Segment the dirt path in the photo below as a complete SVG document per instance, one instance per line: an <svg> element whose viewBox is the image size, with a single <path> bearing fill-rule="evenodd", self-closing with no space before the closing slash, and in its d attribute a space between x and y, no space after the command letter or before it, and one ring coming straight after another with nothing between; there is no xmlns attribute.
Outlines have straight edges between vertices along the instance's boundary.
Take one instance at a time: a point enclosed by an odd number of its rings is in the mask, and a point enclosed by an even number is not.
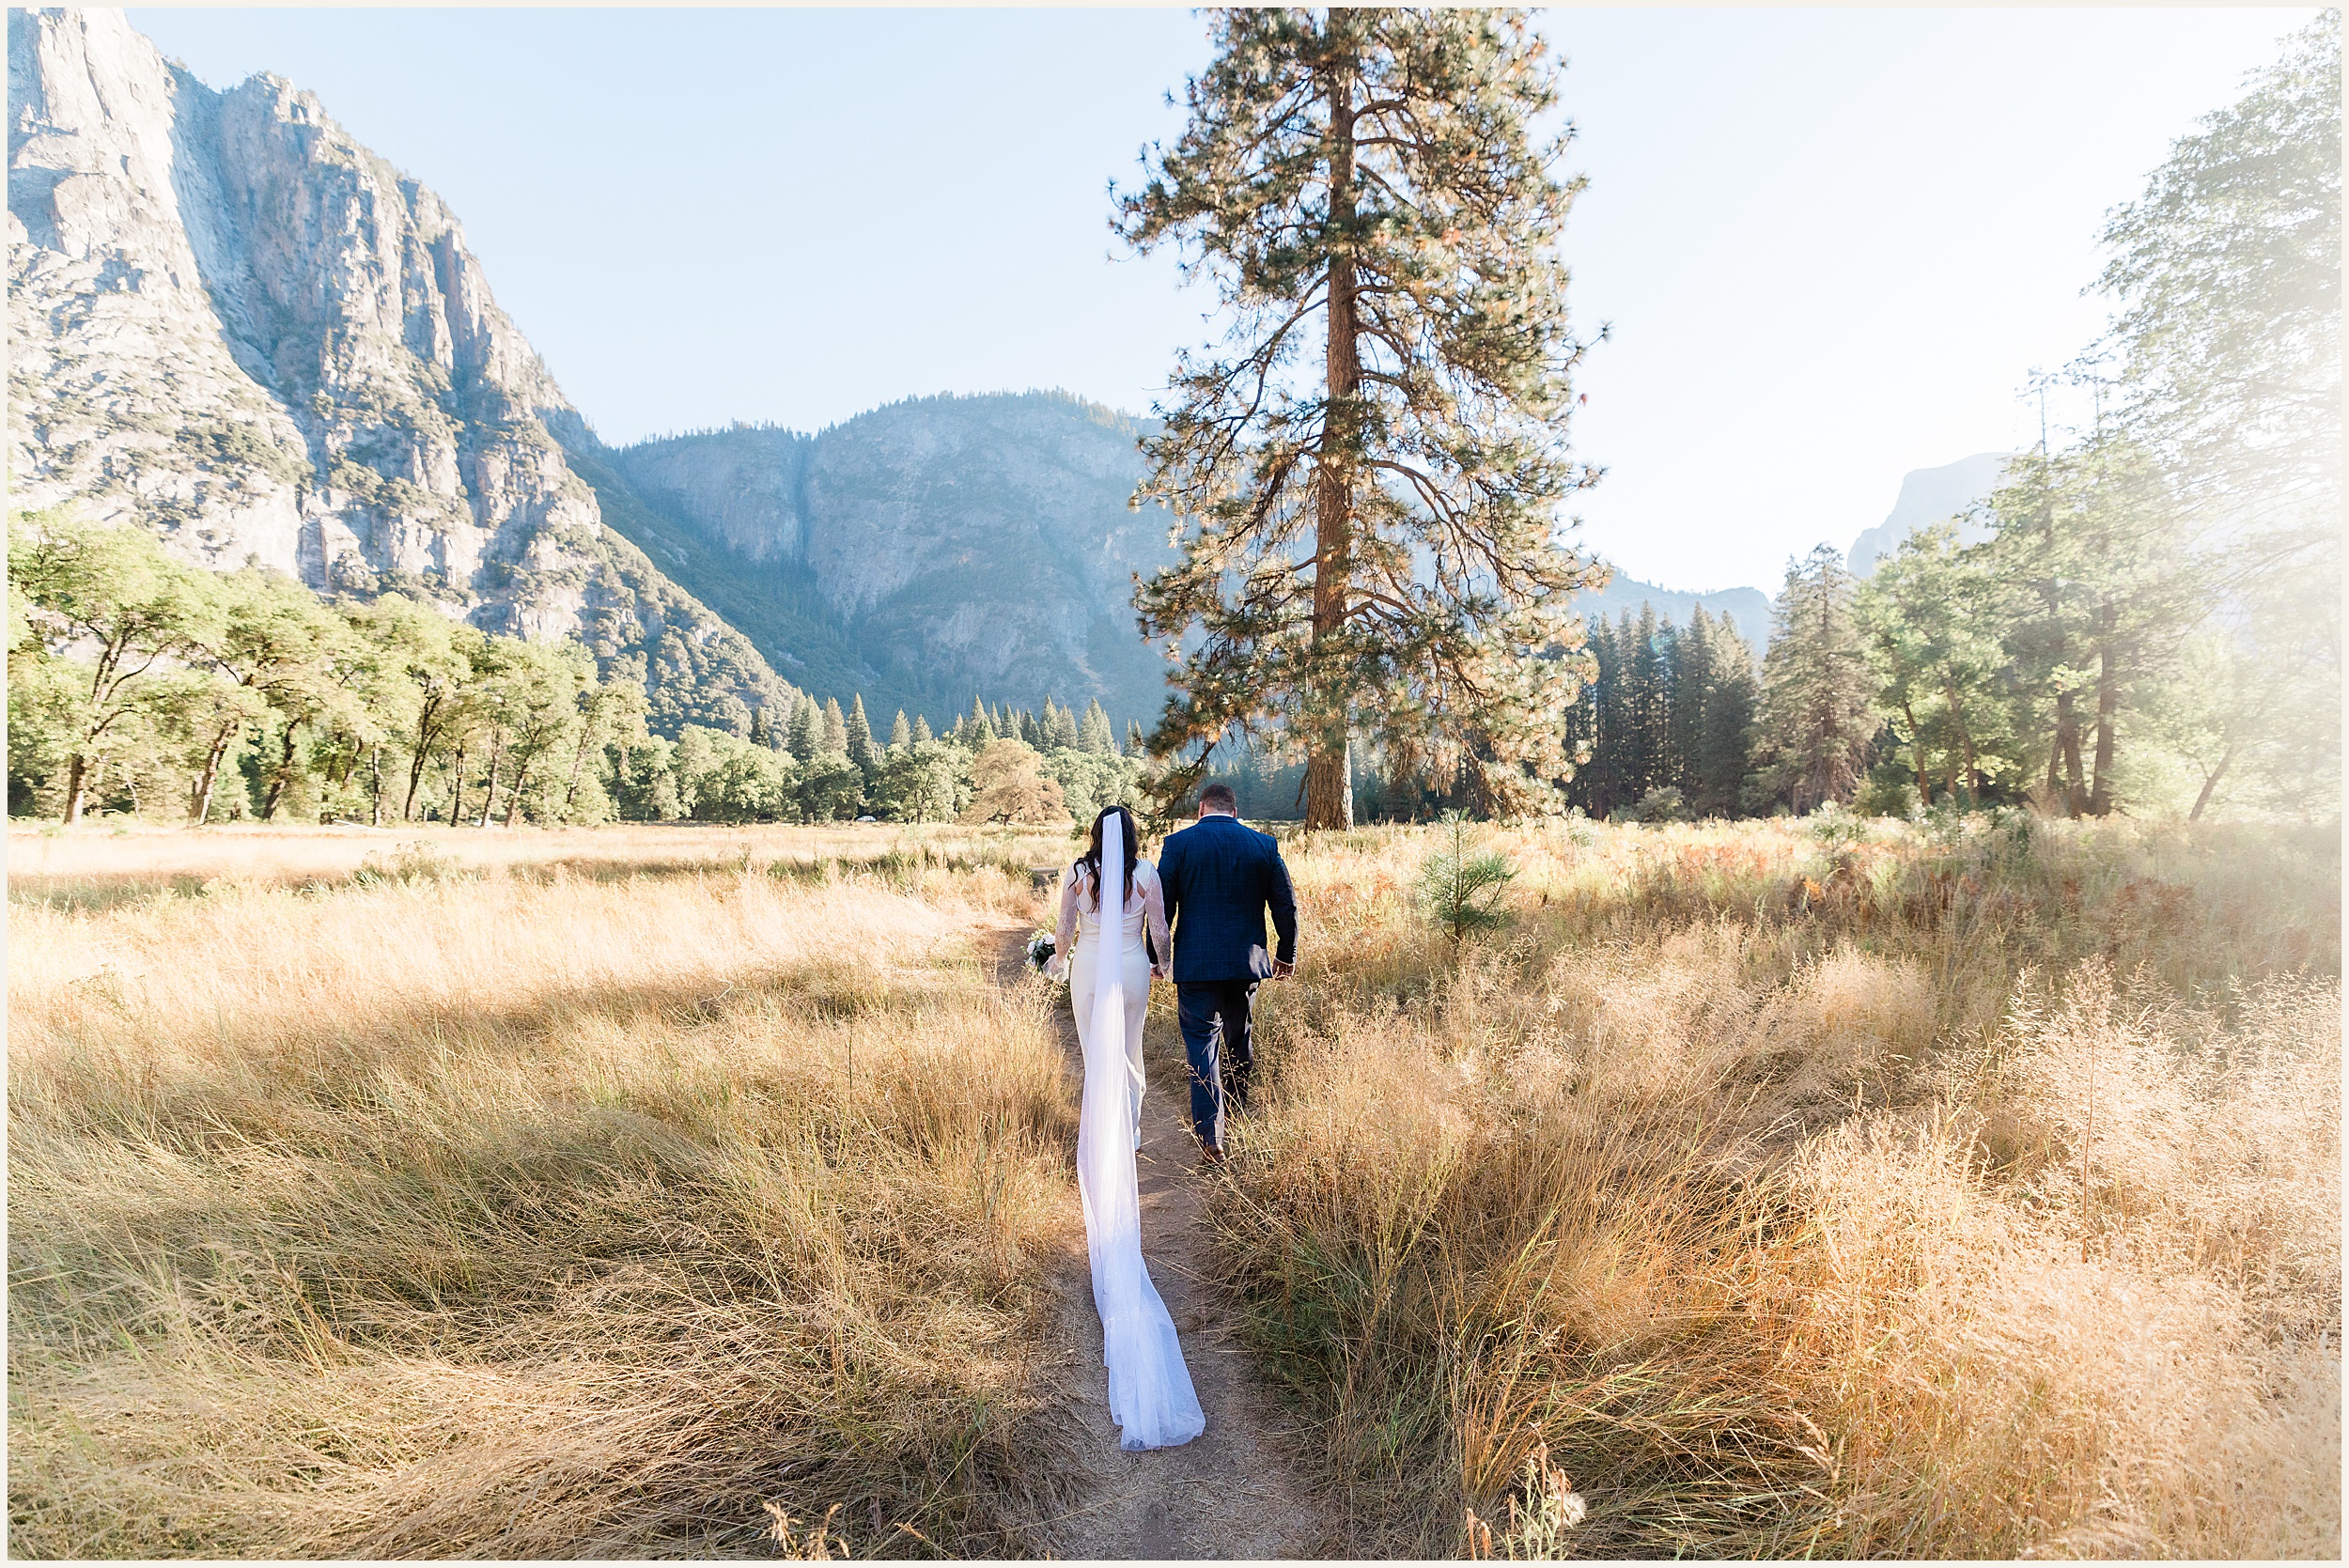
<svg viewBox="0 0 2349 1568"><path fill-rule="evenodd" d="M1172 1019L1153 1015L1145 1035L1146 1087L1138 1168L1143 1251L1149 1270L1180 1335L1207 1427L1201 1436L1178 1448L1132 1453L1122 1451L1108 1408L1100 1325L1092 1299L1081 1209L1073 1187L1068 1196L1069 1260L1059 1272L1061 1347L1054 1377L1066 1391L1063 1415L1072 1425L1070 1448L1092 1468L1081 1503L1049 1528L1057 1557L1118 1560L1311 1558L1332 1555L1340 1536L1308 1489L1295 1478L1289 1457L1296 1426L1274 1395L1259 1384L1218 1291L1205 1277L1204 1173L1188 1126L1188 1094L1180 1040ZM1064 1008L1060 1021L1066 1048L1080 1074L1082 1066L1074 1025Z"/></svg>

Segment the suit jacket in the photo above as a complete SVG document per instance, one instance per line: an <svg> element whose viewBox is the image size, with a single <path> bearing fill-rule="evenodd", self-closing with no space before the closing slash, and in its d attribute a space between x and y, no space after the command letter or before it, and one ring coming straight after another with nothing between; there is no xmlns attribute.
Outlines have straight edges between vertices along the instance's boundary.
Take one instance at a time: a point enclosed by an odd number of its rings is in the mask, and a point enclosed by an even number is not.
<svg viewBox="0 0 2349 1568"><path fill-rule="evenodd" d="M1173 978L1177 984L1259 979L1250 966L1251 949L1265 946L1265 914L1268 908L1279 942L1273 955L1285 964L1296 960L1297 924L1292 883L1275 839L1225 815L1209 815L1167 837L1158 861L1166 915L1173 926Z"/></svg>

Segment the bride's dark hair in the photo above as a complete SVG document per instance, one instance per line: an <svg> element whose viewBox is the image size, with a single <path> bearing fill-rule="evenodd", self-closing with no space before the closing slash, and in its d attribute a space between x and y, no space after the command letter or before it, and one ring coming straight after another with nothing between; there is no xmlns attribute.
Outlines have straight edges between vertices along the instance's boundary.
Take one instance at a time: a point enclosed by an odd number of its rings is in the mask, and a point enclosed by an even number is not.
<svg viewBox="0 0 2349 1568"><path fill-rule="evenodd" d="M1133 873L1139 858L1138 840L1133 818L1126 806L1119 804L1104 807L1092 823L1088 848L1076 863L1083 868L1093 883L1097 911L1104 909L1100 866L1103 850L1102 822L1114 813L1121 820L1124 862L1119 908L1123 910L1125 899L1133 886Z"/></svg>

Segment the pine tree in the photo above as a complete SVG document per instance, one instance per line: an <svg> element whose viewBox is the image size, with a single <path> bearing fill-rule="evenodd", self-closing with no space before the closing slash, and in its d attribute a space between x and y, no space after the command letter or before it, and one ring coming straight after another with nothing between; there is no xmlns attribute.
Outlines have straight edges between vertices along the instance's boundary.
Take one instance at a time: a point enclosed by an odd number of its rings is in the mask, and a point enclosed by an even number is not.
<svg viewBox="0 0 2349 1568"><path fill-rule="evenodd" d="M1306 827L1351 825L1351 736L1370 729L1392 764L1455 762L1479 773L1481 791L1513 810L1531 804L1565 768L1554 722L1586 668L1569 599L1595 570L1554 543L1554 510L1588 475L1565 452L1568 375L1581 349L1567 333L1559 230L1576 188L1547 174L1563 142L1536 143L1533 123L1555 104L1558 65L1524 12L1467 9L1226 9L1213 13L1215 58L1187 87L1189 124L1174 149L1154 149L1147 185L1120 200L1118 229L1139 250L1175 242L1217 283L1228 313L1230 358L1180 362L1143 489L1190 523L1180 558L1137 594L1145 636L1193 644L1150 746L1159 757L1190 756L1164 776L1168 799L1188 794L1234 724L1275 719L1307 753ZM1319 386L1293 388L1284 378L1318 318Z"/></svg>
<svg viewBox="0 0 2349 1568"><path fill-rule="evenodd" d="M1743 811L1745 780L1751 769L1760 692L1753 653L1730 616L1723 615L1709 635L1713 677L1704 694L1701 739L1695 762L1696 784L1690 798L1701 815L1730 816Z"/></svg>
<svg viewBox="0 0 2349 1568"><path fill-rule="evenodd" d="M1637 622L1626 617L1623 641L1623 713L1625 727L1623 750L1626 794L1635 803L1652 791L1670 784L1674 770L1670 752L1671 685L1663 633L1652 604L1643 603Z"/></svg>
<svg viewBox="0 0 2349 1568"><path fill-rule="evenodd" d="M1594 817L1604 819L1616 805L1625 803L1623 741L1621 644L1615 630L1604 617L1594 616L1588 625L1587 646L1593 672L1570 710L1566 730L1571 746L1589 754L1578 768L1568 788L1568 800Z"/></svg>
<svg viewBox="0 0 2349 1568"><path fill-rule="evenodd" d="M1124 754L1129 757L1140 758L1145 754L1147 748L1145 737L1138 721L1129 721L1126 746Z"/></svg>
<svg viewBox="0 0 2349 1568"><path fill-rule="evenodd" d="M1078 750L1081 744L1079 726L1073 711L1067 707L1055 706L1048 697L1044 750Z"/></svg>
<svg viewBox="0 0 2349 1568"><path fill-rule="evenodd" d="M820 739L821 755L846 755L848 752L848 732L846 720L836 698L827 698L822 710Z"/></svg>
<svg viewBox="0 0 2349 1568"><path fill-rule="evenodd" d="M2113 808L2120 731L2134 690L2150 690L2176 656L2191 622L2192 599L2200 586L2180 534L2179 512L2166 476L2135 443L2121 436L2102 436L2052 457L2029 453L2010 466L2010 484L1991 497L1998 528L1991 549L1999 577L2018 590L2004 622L2005 644L2025 686L2048 711L2047 790L2070 815L2106 816Z"/></svg>
<svg viewBox="0 0 2349 1568"><path fill-rule="evenodd" d="M1784 586L1775 610L1774 629L1762 677L1762 728L1772 789L1799 814L1849 798L1864 769L1865 757L1880 723L1874 704L1874 684L1854 611L1855 584L1835 547L1822 543L1803 562L1790 561Z"/></svg>
<svg viewBox="0 0 2349 1568"><path fill-rule="evenodd" d="M914 743L906 712L901 708L896 711L888 745L889 751L893 753L901 753Z"/></svg>
<svg viewBox="0 0 2349 1568"><path fill-rule="evenodd" d="M917 748L929 744L934 738L932 732L925 715L916 715L913 722L912 740Z"/></svg>
<svg viewBox="0 0 2349 1568"><path fill-rule="evenodd" d="M1033 749L1040 751L1045 750L1045 739L1039 723L1033 712L1021 709L1017 718L1017 732L1019 738Z"/></svg>
<svg viewBox="0 0 2349 1568"><path fill-rule="evenodd" d="M820 728L819 714L812 697L802 694L793 710L789 724L786 748L794 758L801 764L811 761L817 754Z"/></svg>
<svg viewBox="0 0 2349 1568"><path fill-rule="evenodd" d="M974 694L972 709L964 722L957 724L957 741L974 752L1001 736L982 701Z"/></svg>
<svg viewBox="0 0 2349 1568"><path fill-rule="evenodd" d="M1090 702L1083 717L1079 735L1079 747L1089 753L1099 755L1114 755L1117 748L1114 731L1104 707L1097 697Z"/></svg>
<svg viewBox="0 0 2349 1568"><path fill-rule="evenodd" d="M771 748L774 740L773 731L767 722L766 707L763 704L752 709L748 738L751 744L763 748Z"/></svg>
<svg viewBox="0 0 2349 1568"><path fill-rule="evenodd" d="M1703 747L1703 725L1707 697L1715 679L1713 641L1715 623L1701 602L1693 607L1688 624L1672 633L1670 747L1673 761L1672 783L1692 805L1701 793L1700 760Z"/></svg>
<svg viewBox="0 0 2349 1568"><path fill-rule="evenodd" d="M880 753L875 745L860 692L854 695L851 707L846 717L846 753L870 779L879 773L881 762Z"/></svg>

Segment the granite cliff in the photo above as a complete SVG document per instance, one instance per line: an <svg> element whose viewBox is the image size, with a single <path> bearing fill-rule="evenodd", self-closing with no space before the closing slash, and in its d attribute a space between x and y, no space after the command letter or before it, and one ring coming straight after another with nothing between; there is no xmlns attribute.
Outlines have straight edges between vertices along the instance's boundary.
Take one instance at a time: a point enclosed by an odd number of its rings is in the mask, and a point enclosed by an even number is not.
<svg viewBox="0 0 2349 1568"><path fill-rule="evenodd" d="M1129 510L1128 502L1142 474L1140 421L1074 396L1048 392L910 399L870 411L813 436L751 426L649 441L602 454L607 469L645 507L627 521L618 503L606 512L676 578L746 632L788 677L822 692L862 691L876 710L926 711L934 722L968 707L974 692L1077 705L1098 696L1119 721L1154 719L1164 696L1164 660L1140 641L1129 601L1133 579L1170 560L1163 512Z"/></svg>
<svg viewBox="0 0 2349 1568"><path fill-rule="evenodd" d="M1856 577L1869 578L1881 559L1894 552L1914 530L1954 518L1958 520L1961 543L1973 544L1990 536L1988 523L1964 516L1975 504L1987 498L1998 486L2012 453L1980 453L1935 469L1913 471L1905 475L1895 505L1883 522L1859 534L1849 554L1849 568Z"/></svg>
<svg viewBox="0 0 2349 1568"><path fill-rule="evenodd" d="M603 523L598 492L570 469L561 440L593 441L539 359L497 304L456 219L434 194L351 139L311 95L268 74L215 93L109 10L9 11L9 377L7 442L12 505L138 521L187 560L228 570L251 560L291 573L323 594L408 591L490 630L536 638L578 634L604 660L646 678L663 727L712 715L729 695L758 706L790 694L754 648Z"/></svg>

